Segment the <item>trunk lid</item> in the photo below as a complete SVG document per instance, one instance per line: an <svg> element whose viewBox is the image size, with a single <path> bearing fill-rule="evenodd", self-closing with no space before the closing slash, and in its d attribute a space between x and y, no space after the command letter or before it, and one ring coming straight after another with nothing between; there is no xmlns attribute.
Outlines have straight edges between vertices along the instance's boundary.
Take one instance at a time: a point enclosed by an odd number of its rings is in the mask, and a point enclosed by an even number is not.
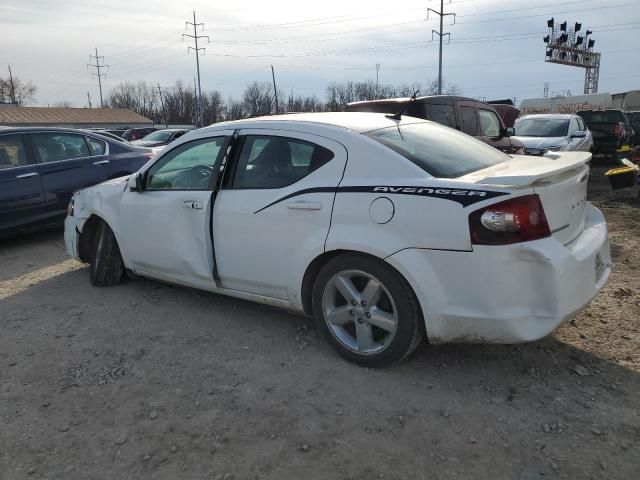
<svg viewBox="0 0 640 480"><path fill-rule="evenodd" d="M584 152L567 152L563 153L550 153L540 157L513 156L511 160L465 176L460 179L480 184L511 186L530 186L540 197L553 237L564 244L569 243L579 235L584 228L587 188L589 168L586 164L591 158L591 154Z"/></svg>

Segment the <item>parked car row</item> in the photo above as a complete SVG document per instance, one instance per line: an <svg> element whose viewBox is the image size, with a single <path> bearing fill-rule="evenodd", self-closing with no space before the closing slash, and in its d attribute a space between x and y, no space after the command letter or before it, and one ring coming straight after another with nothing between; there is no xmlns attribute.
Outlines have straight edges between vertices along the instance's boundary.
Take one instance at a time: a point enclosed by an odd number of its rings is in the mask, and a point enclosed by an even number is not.
<svg viewBox="0 0 640 480"><path fill-rule="evenodd" d="M64 219L73 191L135 172L154 155L151 149L134 146L88 130L52 128L22 128L0 127L0 236L6 236L17 232L59 223Z"/></svg>

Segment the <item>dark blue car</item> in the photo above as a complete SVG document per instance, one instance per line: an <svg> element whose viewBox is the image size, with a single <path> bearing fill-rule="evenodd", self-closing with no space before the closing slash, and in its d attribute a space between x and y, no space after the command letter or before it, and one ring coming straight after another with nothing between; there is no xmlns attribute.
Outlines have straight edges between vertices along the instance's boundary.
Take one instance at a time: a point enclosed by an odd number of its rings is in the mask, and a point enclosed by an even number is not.
<svg viewBox="0 0 640 480"><path fill-rule="evenodd" d="M89 131L58 128L22 128L0 127L0 237L11 235L18 232L63 223L72 193L76 190L103 182L109 179L130 174L136 171L154 155L150 149L128 145Z"/></svg>

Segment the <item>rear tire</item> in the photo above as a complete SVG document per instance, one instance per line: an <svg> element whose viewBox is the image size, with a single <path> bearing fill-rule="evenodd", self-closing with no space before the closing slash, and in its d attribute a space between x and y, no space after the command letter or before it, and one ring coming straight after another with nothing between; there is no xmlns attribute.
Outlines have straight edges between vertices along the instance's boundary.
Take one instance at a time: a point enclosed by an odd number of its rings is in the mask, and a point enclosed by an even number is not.
<svg viewBox="0 0 640 480"><path fill-rule="evenodd" d="M423 316L415 294L405 279L394 268L382 261L365 255L353 254L344 254L331 259L322 267L314 283L312 306L318 329L323 332L331 346L345 359L365 367L383 367L406 358L417 346L425 335Z"/></svg>
<svg viewBox="0 0 640 480"><path fill-rule="evenodd" d="M103 221L100 221L96 228L93 245L90 266L90 281L95 286L114 286L120 283L123 277L124 271L124 266L117 242L114 234L110 227Z"/></svg>

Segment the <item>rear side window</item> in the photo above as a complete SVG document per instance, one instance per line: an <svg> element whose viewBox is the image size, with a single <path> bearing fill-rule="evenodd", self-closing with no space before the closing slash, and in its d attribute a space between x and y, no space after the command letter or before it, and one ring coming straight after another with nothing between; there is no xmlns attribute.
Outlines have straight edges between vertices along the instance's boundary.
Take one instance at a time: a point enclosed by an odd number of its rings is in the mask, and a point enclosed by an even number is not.
<svg viewBox="0 0 640 480"><path fill-rule="evenodd" d="M474 136L477 135L478 129L478 123L476 115L475 108L471 107L463 106L460 107L461 121L461 128L464 133Z"/></svg>
<svg viewBox="0 0 640 480"><path fill-rule="evenodd" d="M0 170L28 165L30 163L27 156L24 141L23 135L17 134L13 134L9 135L0 135Z"/></svg>
<svg viewBox="0 0 640 480"><path fill-rule="evenodd" d="M486 144L456 130L435 124L423 123L418 123L380 129L364 133L370 138L388 147L411 161L427 172L435 177L454 178L509 160L509 156Z"/></svg>
<svg viewBox="0 0 640 480"><path fill-rule="evenodd" d="M46 163L90 156L89 149L83 135L61 133L49 133L36 133L31 135L32 141L41 162Z"/></svg>
<svg viewBox="0 0 640 480"><path fill-rule="evenodd" d="M454 128L456 127L455 113L452 105L426 104L427 119L428 119L437 123Z"/></svg>
<svg viewBox="0 0 640 480"><path fill-rule="evenodd" d="M274 136L248 135L245 139L237 163L233 184L233 188L257 189L272 188L280 188L293 184L317 169L332 159L334 155L331 151L321 146L303 140L291 138Z"/></svg>
<svg viewBox="0 0 640 480"><path fill-rule="evenodd" d="M106 151L106 143L102 141L96 139L92 137L86 137L87 142L89 146L90 154L94 156L104 155Z"/></svg>

